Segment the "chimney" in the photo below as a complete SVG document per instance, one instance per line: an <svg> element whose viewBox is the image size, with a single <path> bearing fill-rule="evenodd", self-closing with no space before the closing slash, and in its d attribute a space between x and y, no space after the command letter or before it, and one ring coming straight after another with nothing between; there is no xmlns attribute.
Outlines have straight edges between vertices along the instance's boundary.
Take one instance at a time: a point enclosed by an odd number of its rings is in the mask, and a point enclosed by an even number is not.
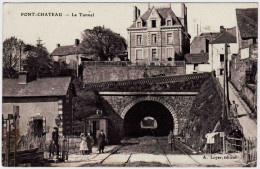
<svg viewBox="0 0 260 169"><path fill-rule="evenodd" d="M150 3L148 3L148 11L150 8Z"/></svg>
<svg viewBox="0 0 260 169"><path fill-rule="evenodd" d="M185 29L186 32L187 30L187 8L184 3L181 3L181 23Z"/></svg>
<svg viewBox="0 0 260 169"><path fill-rule="evenodd" d="M137 7L135 6L133 6L133 22L135 22L137 18Z"/></svg>
<svg viewBox="0 0 260 169"><path fill-rule="evenodd" d="M140 9L137 8L137 17L136 20L140 15Z"/></svg>
<svg viewBox="0 0 260 169"><path fill-rule="evenodd" d="M60 44L57 44L57 48L61 47L60 46Z"/></svg>
<svg viewBox="0 0 260 169"><path fill-rule="evenodd" d="M187 7L185 5L185 14L184 21L186 32L188 32L188 28L187 19Z"/></svg>
<svg viewBox="0 0 260 169"><path fill-rule="evenodd" d="M220 31L222 34L223 30L224 32L225 30L224 26L220 26Z"/></svg>
<svg viewBox="0 0 260 169"><path fill-rule="evenodd" d="M27 75L27 71L21 71L19 72L18 83L21 84L27 84L28 80Z"/></svg>
<svg viewBox="0 0 260 169"><path fill-rule="evenodd" d="M75 39L75 46L78 46L80 42L79 39Z"/></svg>

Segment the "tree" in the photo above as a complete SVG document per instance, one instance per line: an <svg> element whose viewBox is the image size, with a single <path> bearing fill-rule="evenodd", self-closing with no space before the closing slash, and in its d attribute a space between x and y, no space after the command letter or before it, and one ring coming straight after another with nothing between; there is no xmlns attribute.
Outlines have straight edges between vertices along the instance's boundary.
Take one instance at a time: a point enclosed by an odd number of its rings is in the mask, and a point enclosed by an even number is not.
<svg viewBox="0 0 260 169"><path fill-rule="evenodd" d="M3 77L12 78L16 76L18 71L19 71L19 58L21 57L22 60L23 54L23 50L25 46L25 44L22 40L15 38L17 37L12 37L7 39L3 42Z"/></svg>
<svg viewBox="0 0 260 169"><path fill-rule="evenodd" d="M83 39L82 43L81 48L86 54L93 55L101 60L107 60L111 59L117 55L119 53L126 50L127 46L126 44L126 40L118 34L114 32L109 29L102 27L98 26L91 29L86 29L82 34L82 39Z"/></svg>
<svg viewBox="0 0 260 169"><path fill-rule="evenodd" d="M50 59L49 54L47 50L44 46L37 44L37 46L30 45L26 45L24 52L26 53L27 57L25 61L24 71L25 70L29 72L29 78L31 78L33 79L38 76L52 76L53 63L51 57Z"/></svg>

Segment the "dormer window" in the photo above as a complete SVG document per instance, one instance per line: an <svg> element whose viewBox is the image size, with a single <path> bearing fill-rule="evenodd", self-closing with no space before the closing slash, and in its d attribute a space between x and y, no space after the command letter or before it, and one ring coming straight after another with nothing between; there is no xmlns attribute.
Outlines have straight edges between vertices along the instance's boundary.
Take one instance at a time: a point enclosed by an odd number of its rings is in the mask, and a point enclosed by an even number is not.
<svg viewBox="0 0 260 169"><path fill-rule="evenodd" d="M172 21L171 20L167 20L167 26L171 26L172 25Z"/></svg>
<svg viewBox="0 0 260 169"><path fill-rule="evenodd" d="M137 22L137 27L141 27L141 22Z"/></svg>
<svg viewBox="0 0 260 169"><path fill-rule="evenodd" d="M152 28L155 28L156 26L156 20L152 20L151 23Z"/></svg>

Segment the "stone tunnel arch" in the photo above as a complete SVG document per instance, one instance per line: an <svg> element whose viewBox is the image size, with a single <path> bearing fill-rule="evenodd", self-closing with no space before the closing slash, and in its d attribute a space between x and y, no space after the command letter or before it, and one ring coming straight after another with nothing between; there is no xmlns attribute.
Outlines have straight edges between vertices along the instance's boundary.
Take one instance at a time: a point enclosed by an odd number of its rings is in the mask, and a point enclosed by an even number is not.
<svg viewBox="0 0 260 169"><path fill-rule="evenodd" d="M124 109L121 114L122 119L125 119L125 117L129 110L139 103L141 102L150 101L156 102L161 104L163 106L171 113L173 120L173 130L172 128L174 135L177 135L178 133L178 122L177 115L174 110L172 106L166 101L162 99L157 97L147 96L145 97L141 97L137 99L136 99L127 105Z"/></svg>

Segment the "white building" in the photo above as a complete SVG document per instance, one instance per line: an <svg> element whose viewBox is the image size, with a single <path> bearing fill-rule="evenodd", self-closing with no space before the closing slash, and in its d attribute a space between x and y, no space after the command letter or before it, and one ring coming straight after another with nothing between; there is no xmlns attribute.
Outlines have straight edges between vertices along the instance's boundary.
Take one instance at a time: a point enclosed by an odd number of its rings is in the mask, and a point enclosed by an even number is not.
<svg viewBox="0 0 260 169"><path fill-rule="evenodd" d="M209 54L207 53L199 53L197 54L187 54L185 55L186 67L186 74L192 74L196 73L209 72L211 71L211 67L209 61Z"/></svg>
<svg viewBox="0 0 260 169"><path fill-rule="evenodd" d="M227 64L228 71L229 73L229 61L231 60L231 56L238 53L238 45L237 43L235 34L233 34L225 30L222 30L220 34L214 41L209 44L209 61L211 68L212 71L215 70L217 76L220 76L224 74L224 69L225 51L225 45L227 42L228 46L228 66Z"/></svg>

